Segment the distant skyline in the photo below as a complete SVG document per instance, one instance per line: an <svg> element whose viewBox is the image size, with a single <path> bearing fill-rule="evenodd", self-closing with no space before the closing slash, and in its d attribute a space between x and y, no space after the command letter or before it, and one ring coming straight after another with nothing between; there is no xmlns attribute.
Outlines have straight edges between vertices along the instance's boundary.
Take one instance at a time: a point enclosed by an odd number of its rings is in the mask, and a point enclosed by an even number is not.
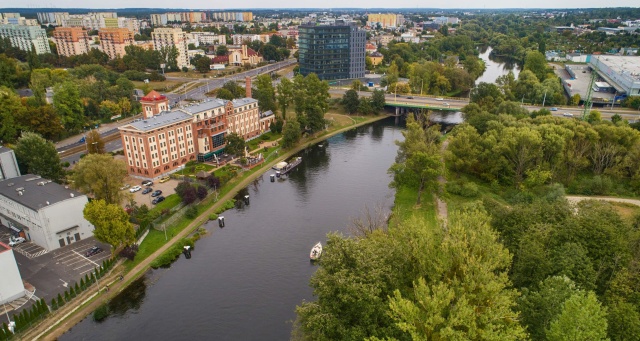
<svg viewBox="0 0 640 341"><path fill-rule="evenodd" d="M209 0L194 0L182 2L173 0L159 0L141 3L128 0L115 0L107 1L85 0L27 0L23 1L7 0L0 0L0 11L4 8L85 8L89 9L100 8L165 8L169 9L176 8L213 10L220 9L244 9L249 10L253 9L310 8L316 8L320 5L327 9L332 8L336 9L345 8L392 8L415 9L425 8L450 9L497 9L532 8L541 9L546 8L555 9L622 7L639 7L639 0L616 0L611 2L599 0L533 0L511 1L487 0L480 2L476 0L460 0L455 2L440 0L433 1L407 0L384 1L380 0L353 0L349 1L339 0L313 1L283 0L276 2L267 2L260 0L246 0L242 2L221 2L215 3Z"/></svg>

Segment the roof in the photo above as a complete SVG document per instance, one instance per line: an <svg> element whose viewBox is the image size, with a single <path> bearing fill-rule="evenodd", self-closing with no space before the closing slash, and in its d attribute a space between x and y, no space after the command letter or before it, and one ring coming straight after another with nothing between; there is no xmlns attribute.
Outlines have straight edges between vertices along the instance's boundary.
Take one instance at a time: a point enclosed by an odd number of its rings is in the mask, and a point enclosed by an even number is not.
<svg viewBox="0 0 640 341"><path fill-rule="evenodd" d="M208 99L203 102L196 104L189 105L180 109L191 114L196 114L205 111L224 106L229 101L221 99Z"/></svg>
<svg viewBox="0 0 640 341"><path fill-rule="evenodd" d="M257 100L252 98L245 97L245 98L236 99L232 100L232 103L234 107L236 107L246 105L248 104L257 102Z"/></svg>
<svg viewBox="0 0 640 341"><path fill-rule="evenodd" d="M154 90L153 90L150 92L145 96L141 98L141 101L163 101L167 100L167 97L161 94Z"/></svg>
<svg viewBox="0 0 640 341"><path fill-rule="evenodd" d="M264 112L263 111L260 115L261 118L270 117L268 116L273 116L274 114L271 110L267 110L269 111Z"/></svg>
<svg viewBox="0 0 640 341"><path fill-rule="evenodd" d="M247 48L247 55L250 56L258 56L258 53L254 50L251 48Z"/></svg>
<svg viewBox="0 0 640 341"><path fill-rule="evenodd" d="M371 57L383 57L383 55L379 52L376 51L376 52L371 53L370 56Z"/></svg>
<svg viewBox="0 0 640 341"><path fill-rule="evenodd" d="M119 128L120 129L132 128L137 130L144 131L149 131L157 129L168 125L187 120L191 120L192 116L182 111L176 111L166 112L166 111L147 119L140 119L132 122Z"/></svg>
<svg viewBox="0 0 640 341"><path fill-rule="evenodd" d="M378 48L372 44L368 43L366 46L366 49L369 50L374 50Z"/></svg>
<svg viewBox="0 0 640 341"><path fill-rule="evenodd" d="M0 243L0 253L7 251L11 249L8 245L1 242Z"/></svg>
<svg viewBox="0 0 640 341"><path fill-rule="evenodd" d="M10 152L13 150L11 149L0 145L0 154L4 154L5 153Z"/></svg>
<svg viewBox="0 0 640 341"><path fill-rule="evenodd" d="M31 174L22 175L22 176L0 181L0 195L31 209L37 211L43 207L67 200L79 196L84 195L74 190L50 181L39 176Z"/></svg>
<svg viewBox="0 0 640 341"><path fill-rule="evenodd" d="M228 62L229 58L228 55L224 55L220 56L217 56L212 59L212 63L215 63Z"/></svg>

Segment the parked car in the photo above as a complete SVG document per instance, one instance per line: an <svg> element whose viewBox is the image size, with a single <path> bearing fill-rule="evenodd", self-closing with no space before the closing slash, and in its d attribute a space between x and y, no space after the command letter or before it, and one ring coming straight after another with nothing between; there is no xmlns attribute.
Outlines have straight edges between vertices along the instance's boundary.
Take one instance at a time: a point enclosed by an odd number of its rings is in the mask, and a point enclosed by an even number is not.
<svg viewBox="0 0 640 341"><path fill-rule="evenodd" d="M162 194L162 191L160 190L155 190L151 195L152 197L156 197Z"/></svg>
<svg viewBox="0 0 640 341"><path fill-rule="evenodd" d="M120 189L120 190L124 190L130 187L130 185L128 184L123 185Z"/></svg>
<svg viewBox="0 0 640 341"><path fill-rule="evenodd" d="M134 186L130 188L130 192L133 193L141 190L141 187L139 186Z"/></svg>
<svg viewBox="0 0 640 341"><path fill-rule="evenodd" d="M85 253L85 257L90 257L103 251L100 247L97 246L93 246L93 247L86 251Z"/></svg>
<svg viewBox="0 0 640 341"><path fill-rule="evenodd" d="M26 239L22 237L12 237L14 236L10 237L9 246L13 247L26 241Z"/></svg>
<svg viewBox="0 0 640 341"><path fill-rule="evenodd" d="M550 111L558 111L558 108L556 107L552 107L551 106Z"/></svg>
<svg viewBox="0 0 640 341"><path fill-rule="evenodd" d="M145 194L152 192L154 190L150 187L147 187L140 193Z"/></svg>
<svg viewBox="0 0 640 341"><path fill-rule="evenodd" d="M156 198L152 200L152 204L154 204L154 205L159 203L165 200L165 197L163 196L160 196L156 197Z"/></svg>
<svg viewBox="0 0 640 341"><path fill-rule="evenodd" d="M160 177L159 183L162 183L166 182L170 180L170 177L169 176L165 176L161 178Z"/></svg>
<svg viewBox="0 0 640 341"><path fill-rule="evenodd" d="M567 117L571 117L575 116L571 113L568 113L566 112L562 114L563 116Z"/></svg>
<svg viewBox="0 0 640 341"><path fill-rule="evenodd" d="M149 186L153 185L153 182L150 180L144 180L143 182L142 180L142 185L145 186Z"/></svg>
<svg viewBox="0 0 640 341"><path fill-rule="evenodd" d="M407 99L412 99L415 97L409 96L408 95Z"/></svg>

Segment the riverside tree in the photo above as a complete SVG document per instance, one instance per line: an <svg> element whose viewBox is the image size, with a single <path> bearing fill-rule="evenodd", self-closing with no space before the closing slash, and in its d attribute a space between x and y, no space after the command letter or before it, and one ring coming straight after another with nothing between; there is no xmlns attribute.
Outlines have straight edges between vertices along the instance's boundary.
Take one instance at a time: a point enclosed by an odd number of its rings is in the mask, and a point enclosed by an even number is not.
<svg viewBox="0 0 640 341"><path fill-rule="evenodd" d="M122 207L116 204L109 204L100 198L87 203L83 211L84 217L96 228L93 232L94 236L99 240L110 245L115 249L122 245L129 245L135 241L135 233L133 225L129 221L129 217Z"/></svg>

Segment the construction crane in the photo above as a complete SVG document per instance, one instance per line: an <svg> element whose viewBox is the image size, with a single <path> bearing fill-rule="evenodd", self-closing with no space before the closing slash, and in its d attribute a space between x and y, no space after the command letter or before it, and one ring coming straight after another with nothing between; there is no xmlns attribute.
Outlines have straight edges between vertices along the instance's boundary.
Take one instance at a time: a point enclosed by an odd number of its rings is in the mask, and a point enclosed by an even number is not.
<svg viewBox="0 0 640 341"><path fill-rule="evenodd" d="M590 112L593 103L592 102L592 97L593 87L598 75L598 71L597 67L594 66L592 69L591 77L587 91L587 93L586 97L583 102L584 108L582 116L582 121L586 120Z"/></svg>

